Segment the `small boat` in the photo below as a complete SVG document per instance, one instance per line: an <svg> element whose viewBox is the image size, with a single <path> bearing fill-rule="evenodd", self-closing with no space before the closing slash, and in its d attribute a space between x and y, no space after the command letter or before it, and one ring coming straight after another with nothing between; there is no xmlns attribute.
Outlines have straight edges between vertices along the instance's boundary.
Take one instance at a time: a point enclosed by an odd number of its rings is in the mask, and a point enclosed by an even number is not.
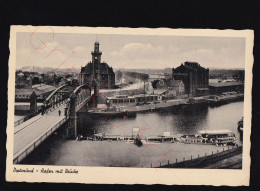
<svg viewBox="0 0 260 191"><path fill-rule="evenodd" d="M134 144L139 145L137 146L142 146L143 144L141 138L139 134L137 134L134 140Z"/></svg>
<svg viewBox="0 0 260 191"><path fill-rule="evenodd" d="M232 131L226 130L207 130L203 131L199 131L199 134L197 135L184 135L182 136L178 139L176 140L182 143L191 144L210 144L220 146L218 145L223 145L225 146L229 144L235 144L236 139L235 135Z"/></svg>
<svg viewBox="0 0 260 191"><path fill-rule="evenodd" d="M239 120L238 125L238 130L241 132L243 132L243 116L241 120Z"/></svg>

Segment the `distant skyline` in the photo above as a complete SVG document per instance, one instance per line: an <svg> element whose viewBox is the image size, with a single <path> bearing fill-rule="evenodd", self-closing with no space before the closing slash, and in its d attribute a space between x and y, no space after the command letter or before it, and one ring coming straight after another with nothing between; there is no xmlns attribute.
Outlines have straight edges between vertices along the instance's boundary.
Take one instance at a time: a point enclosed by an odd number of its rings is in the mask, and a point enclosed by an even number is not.
<svg viewBox="0 0 260 191"><path fill-rule="evenodd" d="M245 38L231 37L206 37L176 36L144 35L103 35L68 33L55 33L53 38L52 33L38 33L30 40L31 33L18 32L17 35L16 48L17 46L16 57L16 70L26 66L63 68L72 68L79 69L87 64L92 59L91 52L94 48L94 43L97 39L100 43L100 51L102 51L101 61L104 61L114 68L139 69L151 69L174 68L178 67L182 62L189 61L197 62L202 66L208 68L216 68L229 69L236 68L245 69ZM40 41L45 42L45 48ZM56 51L52 52L56 47Z"/></svg>

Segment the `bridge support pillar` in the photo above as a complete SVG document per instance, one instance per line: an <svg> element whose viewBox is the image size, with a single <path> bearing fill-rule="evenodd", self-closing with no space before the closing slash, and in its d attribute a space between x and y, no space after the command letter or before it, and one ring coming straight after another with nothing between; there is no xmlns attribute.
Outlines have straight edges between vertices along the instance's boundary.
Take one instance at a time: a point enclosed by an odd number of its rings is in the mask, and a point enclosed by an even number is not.
<svg viewBox="0 0 260 191"><path fill-rule="evenodd" d="M33 92L30 96L30 113L32 114L36 114L37 112L37 96L34 90Z"/></svg>
<svg viewBox="0 0 260 191"><path fill-rule="evenodd" d="M71 95L70 104L70 108L69 121L67 134L67 138L70 139L76 139L77 137L77 116L76 112L77 104L77 97L74 93Z"/></svg>
<svg viewBox="0 0 260 191"><path fill-rule="evenodd" d="M97 82L96 82L94 86L94 97L93 102L95 103L93 103L96 108L98 103L98 98L99 90Z"/></svg>

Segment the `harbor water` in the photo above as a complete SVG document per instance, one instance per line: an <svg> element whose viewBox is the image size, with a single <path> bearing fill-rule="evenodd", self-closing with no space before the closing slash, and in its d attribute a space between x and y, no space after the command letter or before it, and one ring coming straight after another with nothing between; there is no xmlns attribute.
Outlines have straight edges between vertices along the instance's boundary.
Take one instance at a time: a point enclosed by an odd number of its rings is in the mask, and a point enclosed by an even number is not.
<svg viewBox="0 0 260 191"><path fill-rule="evenodd" d="M99 141L73 141L64 139L58 134L54 134L48 139L27 158L22 163L27 164L60 165L79 166L138 167L147 167L163 165L168 163L190 159L191 157L195 158L222 151L228 147L218 147L215 145L203 145L175 143L159 143L145 144L140 147L133 144L122 141L117 142ZM244 102L241 101L215 107L203 106L190 106L183 108L179 107L141 113L137 113L136 117L130 118L125 117L111 118L107 116L101 117L97 117L84 113L78 113L78 129L80 134L84 136L91 136L95 133L104 133L107 135L114 135L127 136L132 135L133 128L140 128L142 137L162 135L165 132L170 132L171 136L178 137L183 134L196 134L201 130L216 130L225 129L233 131L237 138L237 144L242 145L241 137L236 125L243 115L243 108Z"/></svg>

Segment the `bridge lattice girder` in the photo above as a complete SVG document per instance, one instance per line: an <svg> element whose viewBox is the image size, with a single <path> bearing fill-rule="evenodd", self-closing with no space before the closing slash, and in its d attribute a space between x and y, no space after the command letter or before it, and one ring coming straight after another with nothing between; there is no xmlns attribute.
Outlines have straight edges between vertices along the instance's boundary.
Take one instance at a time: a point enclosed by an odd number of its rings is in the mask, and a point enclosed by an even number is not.
<svg viewBox="0 0 260 191"><path fill-rule="evenodd" d="M68 85L64 85L59 87L50 94L43 103L43 105L45 108L53 106L59 104L59 103L64 101L64 100L68 99L71 94L72 91L68 89L73 88Z"/></svg>
<svg viewBox="0 0 260 191"><path fill-rule="evenodd" d="M91 89L89 85L85 84L79 86L73 91L73 95L74 93L77 97L77 107L79 106L87 100L85 99L88 99L91 95Z"/></svg>

